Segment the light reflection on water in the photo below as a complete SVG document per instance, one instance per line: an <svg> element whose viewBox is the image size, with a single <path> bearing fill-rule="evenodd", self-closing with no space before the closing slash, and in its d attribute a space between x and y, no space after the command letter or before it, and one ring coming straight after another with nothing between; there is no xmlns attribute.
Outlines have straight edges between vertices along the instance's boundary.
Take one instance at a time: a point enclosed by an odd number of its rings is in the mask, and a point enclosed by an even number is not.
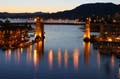
<svg viewBox="0 0 120 79"><path fill-rule="evenodd" d="M87 66L89 62L90 50L90 42L83 42L84 50L84 62L86 66Z"/></svg>
<svg viewBox="0 0 120 79"><path fill-rule="evenodd" d="M71 77L72 79L77 78L87 79L90 78L102 78L104 79L109 78L113 79L118 78L119 75L120 77L120 72L119 59L117 59L113 54L112 56L106 55L101 54L98 50L94 50L93 47L93 45L89 42L87 43L83 42L83 38L81 37L83 34L82 30L78 28L80 28L80 26L76 26L58 25L46 25L45 28L46 36L45 41L41 41L30 46L25 48L19 48L15 50L8 50L4 51L0 50L0 75L1 73L0 78L2 77L6 79L12 78L15 76L18 78L22 77L22 79L26 79L27 78L32 79L46 78L50 77L69 78ZM7 78L6 76L7 74Z"/></svg>
<svg viewBox="0 0 120 79"><path fill-rule="evenodd" d="M68 65L68 58L69 58L67 49L65 49L64 58L65 69L67 69Z"/></svg>
<svg viewBox="0 0 120 79"><path fill-rule="evenodd" d="M114 54L113 56L112 54L111 61L112 70L114 70L114 66L115 60Z"/></svg>
<svg viewBox="0 0 120 79"><path fill-rule="evenodd" d="M101 60L101 56L99 51L97 54L97 59L98 69L100 69Z"/></svg>
<svg viewBox="0 0 120 79"><path fill-rule="evenodd" d="M68 69L68 61L69 63L68 59L69 61L68 55L69 51L68 53L66 48L65 51L65 52L61 54L60 48L57 49L59 50L55 53L59 54L56 56L58 57L54 56L53 50L51 48L48 53L48 58L49 66L50 70L53 69L53 64L54 62L52 61L56 60L57 57L58 62L57 60L58 65L58 69L62 68L61 67L61 65L62 63L60 62L64 62L64 65L65 69ZM80 54L79 49L75 49L73 52L72 56L73 55L74 56L69 57L72 58L73 62L73 66L75 70L78 70L79 60L79 56ZM64 56L64 61L62 61L63 59ZM54 57L55 57L55 58L54 59ZM72 65L72 64L71 63L71 65Z"/></svg>
<svg viewBox="0 0 120 79"><path fill-rule="evenodd" d="M52 69L53 63L53 52L51 48L48 54L49 67L51 69Z"/></svg>
<svg viewBox="0 0 120 79"><path fill-rule="evenodd" d="M58 66L60 69L61 65L61 51L59 47L58 52Z"/></svg>
<svg viewBox="0 0 120 79"><path fill-rule="evenodd" d="M11 60L11 50L6 50L5 53L6 62L9 63Z"/></svg>
<svg viewBox="0 0 120 79"><path fill-rule="evenodd" d="M79 49L75 49L73 53L73 59L74 69L77 70L78 70L79 58Z"/></svg>

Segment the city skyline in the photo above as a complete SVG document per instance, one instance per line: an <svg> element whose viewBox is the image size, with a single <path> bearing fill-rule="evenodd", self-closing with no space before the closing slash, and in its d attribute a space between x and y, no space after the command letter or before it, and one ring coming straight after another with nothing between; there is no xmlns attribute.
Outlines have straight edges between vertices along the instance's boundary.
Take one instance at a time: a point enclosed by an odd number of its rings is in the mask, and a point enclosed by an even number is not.
<svg viewBox="0 0 120 79"><path fill-rule="evenodd" d="M2 2L1 0L0 7L0 12L4 12L15 13L30 12L32 13L33 12L41 12L39 11L44 12L49 12L49 13L61 11L68 10L70 10L74 8L83 4L92 3L109 3L120 4L120 1L116 0L93 0L95 1L91 0L86 0L88 1L80 0L70 0L72 1L64 0L58 0L60 1L56 0L36 0L38 1L30 0L23 0L25 1L21 0L17 1L19 0L11 0L13 1L7 0L3 0Z"/></svg>

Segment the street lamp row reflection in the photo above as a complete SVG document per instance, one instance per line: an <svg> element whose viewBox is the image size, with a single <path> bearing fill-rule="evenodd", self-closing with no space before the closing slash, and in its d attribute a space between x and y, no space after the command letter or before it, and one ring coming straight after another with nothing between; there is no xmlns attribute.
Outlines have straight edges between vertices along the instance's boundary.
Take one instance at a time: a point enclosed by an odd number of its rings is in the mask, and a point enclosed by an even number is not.
<svg viewBox="0 0 120 79"><path fill-rule="evenodd" d="M37 42L33 48L33 45L27 46L29 47L22 49L24 48L19 48L15 50L13 50L9 49L5 51L5 56L6 64L9 64L11 62L15 62L16 64L20 64L21 58L21 57L26 56L26 64L28 64L32 62L33 62L35 69L39 63L37 62L39 62L41 57L43 53L43 49L44 51L43 46L44 48L43 43L44 45L43 41L39 41L38 44ZM25 52L27 53L22 53ZM23 54L25 55L22 55Z"/></svg>
<svg viewBox="0 0 120 79"><path fill-rule="evenodd" d="M60 48L58 48L57 56L58 66L59 70L61 68L62 58L64 61L64 65L66 70L68 67L68 61L70 56L68 55L68 51L66 48L65 50L63 54L63 56L61 51ZM73 61L73 65L75 70L78 70L79 60L79 52L80 54L79 49L75 49L73 52L73 57L72 55ZM52 49L50 49L48 53L48 58L49 66L50 70L52 70L54 61L55 60L54 57L55 57ZM53 61L53 59L54 59L54 60Z"/></svg>
<svg viewBox="0 0 120 79"><path fill-rule="evenodd" d="M55 51L54 53L52 49L49 50L48 55L48 61L49 67L52 71L54 62L56 62L56 58L57 58L58 68L60 69L62 65L63 61L64 63L65 70L66 68L67 70L69 65L70 67L71 63L70 66L69 64L72 60L74 69L75 70L77 71L79 67L79 63L80 57L79 59L80 55L80 52L78 48L74 49L73 53L72 51L72 57L71 55L70 51L69 53L67 49L64 50L64 52L61 52L61 49L59 48L58 47L57 56L56 55ZM90 58L90 42L84 43L86 42L83 43L84 49L84 63L85 67L89 67L87 66L91 64L89 64ZM101 59L101 53L99 52L97 52L96 56L97 54L97 60L95 60L98 66L98 70L100 70L101 66L101 61L102 57ZM111 64L111 67L114 71L114 68L115 58L113 54L111 57L111 62L110 60Z"/></svg>
<svg viewBox="0 0 120 79"><path fill-rule="evenodd" d="M22 54L24 53L21 53L26 51L26 64L28 64L32 62L33 62L34 68L37 70L39 66L40 62L40 60L43 54L43 49L44 51L43 46L44 48L43 43L41 40L40 42L36 43L34 48L33 45L31 45L27 48L26 49L26 50L22 48L19 48L13 52L10 52L13 50L9 50L11 49L5 51L5 57L7 62L5 63L10 63L12 58L11 57L12 55L10 54L14 54L15 62L17 64L19 64L21 60L21 57L23 57ZM53 64L56 59L58 66L59 70L62 66L62 62L64 62L63 64L65 69L68 69L69 64L72 60L74 69L75 70L77 71L79 67L80 54L80 50L78 48L74 49L74 52L73 50L72 55L69 51L68 53L68 49L65 49L63 53L60 48L58 48L57 55L57 57L55 57L56 55L51 48L48 53L48 64L50 69L53 69ZM90 60L89 57L90 59L90 43L88 42L89 43L85 43L83 44L84 48L84 64L87 65L88 65L88 64ZM101 56L99 52L97 54L97 60L98 68L100 69L101 60ZM111 67L114 68L115 58L114 56L111 56Z"/></svg>

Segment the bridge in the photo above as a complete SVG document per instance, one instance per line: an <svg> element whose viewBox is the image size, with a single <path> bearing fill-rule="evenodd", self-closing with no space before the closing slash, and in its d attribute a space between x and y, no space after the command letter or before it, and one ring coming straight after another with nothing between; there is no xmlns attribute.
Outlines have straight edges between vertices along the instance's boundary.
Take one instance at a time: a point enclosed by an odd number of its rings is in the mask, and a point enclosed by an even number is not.
<svg viewBox="0 0 120 79"><path fill-rule="evenodd" d="M58 20L50 19L46 19L48 20L44 20L43 24L48 25L85 25L85 22L81 22L78 20L72 20L66 19L68 20L56 19ZM16 21L16 20L11 21L11 20L10 18L10 23L8 24L15 25L19 25L17 26L22 25L27 25L25 24L30 25L35 25L37 20L37 18L33 19L35 20L31 19L33 20L27 20L19 21L21 20ZM0 25L4 25L5 23L6 22L1 23L0 21ZM5 21L4 19L3 21ZM9 20L9 19L8 18L8 20Z"/></svg>
<svg viewBox="0 0 120 79"><path fill-rule="evenodd" d="M51 22L53 23L49 22L45 22L42 24L49 25L85 25L85 23L84 22L80 23L55 23ZM10 23L8 24L15 25L19 25L17 26L22 25L35 25L37 23L35 22L17 22L19 23L15 22L14 23ZM4 24L3 25L6 23L0 23L0 25Z"/></svg>
<svg viewBox="0 0 120 79"><path fill-rule="evenodd" d="M37 17L35 21L27 22L11 22L8 20L7 20L4 22L0 22L0 27L1 25L0 30L0 39L1 37L0 42L0 48L5 49L3 50L12 49L19 48L23 47L22 48L30 45L34 43L39 43L39 41L44 40L44 32L45 34L44 29L44 25L47 24L55 24L59 25L57 24L72 25L79 25L84 24L86 23L74 22L52 22L44 21L42 17ZM35 38L34 36L33 40L29 40L29 39L26 34L28 32L29 28L28 26L30 25L35 25L36 29L35 27Z"/></svg>

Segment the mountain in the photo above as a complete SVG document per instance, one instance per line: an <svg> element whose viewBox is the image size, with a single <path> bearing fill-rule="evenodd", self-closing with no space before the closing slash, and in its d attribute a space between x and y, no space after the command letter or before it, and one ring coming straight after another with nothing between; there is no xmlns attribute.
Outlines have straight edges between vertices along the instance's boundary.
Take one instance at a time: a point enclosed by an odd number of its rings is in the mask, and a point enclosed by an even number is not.
<svg viewBox="0 0 120 79"><path fill-rule="evenodd" d="M0 13L0 18L26 18L38 16L42 16L48 13L39 12L31 13L12 13L2 12L4 13Z"/></svg>
<svg viewBox="0 0 120 79"><path fill-rule="evenodd" d="M73 13L76 13L80 15L81 16L100 16L113 15L115 13L120 11L120 6L117 5L112 3L97 3L95 4L88 4L82 5L72 10Z"/></svg>
<svg viewBox="0 0 120 79"><path fill-rule="evenodd" d="M55 15L55 17L59 17L59 16L63 17L76 18L84 18L88 16L92 16L90 17L95 16L101 16L105 17L107 15L112 15L118 12L120 13L120 5L118 5L111 3L95 3L93 4L84 4L80 6L79 6L74 9L67 11L62 12L58 12L54 14L50 14L54 17Z"/></svg>
<svg viewBox="0 0 120 79"><path fill-rule="evenodd" d="M87 17L88 16L94 17L95 16L101 16L105 17L109 15L114 15L116 13L120 13L120 5L118 5L111 3L92 3L88 4L84 4L77 7L71 10L61 11L63 12L49 13L38 12L32 13L0 13L0 18L4 18L9 17L14 18L12 17L17 18L17 17L21 18L25 18L39 16L43 16L45 18L72 18L70 19L77 18L83 18L83 19Z"/></svg>

